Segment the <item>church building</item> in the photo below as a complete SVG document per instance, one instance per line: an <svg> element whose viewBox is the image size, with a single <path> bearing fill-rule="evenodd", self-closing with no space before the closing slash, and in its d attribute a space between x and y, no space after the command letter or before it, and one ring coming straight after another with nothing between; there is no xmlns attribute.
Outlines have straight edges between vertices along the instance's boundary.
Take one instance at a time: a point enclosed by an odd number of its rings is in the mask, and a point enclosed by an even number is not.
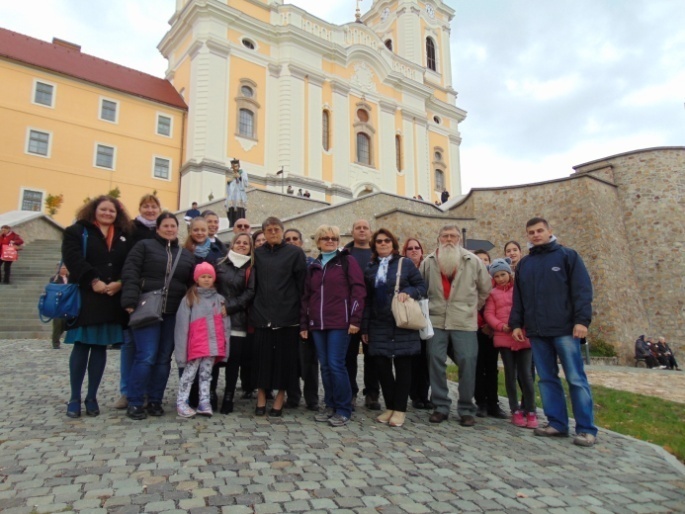
<svg viewBox="0 0 685 514"><path fill-rule="evenodd" d="M328 23L283 0L177 0L170 28L158 47L169 63L167 77L188 105L183 162L180 168L180 206L225 196L225 175L233 158L239 159L253 186L281 192L301 189L309 191L312 198L334 203L379 191L436 201L445 187L453 196L461 193L459 124L467 113L457 107L450 60L450 23L456 12L440 0L375 0L363 17L357 9L356 20L340 25Z"/></svg>

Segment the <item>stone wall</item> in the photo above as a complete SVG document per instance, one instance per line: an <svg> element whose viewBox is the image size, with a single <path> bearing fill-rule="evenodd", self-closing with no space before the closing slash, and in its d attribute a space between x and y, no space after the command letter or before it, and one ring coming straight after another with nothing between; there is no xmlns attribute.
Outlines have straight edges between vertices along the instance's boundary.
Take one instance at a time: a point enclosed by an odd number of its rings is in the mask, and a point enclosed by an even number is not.
<svg viewBox="0 0 685 514"><path fill-rule="evenodd" d="M610 177L617 186L618 198L628 243L621 249L632 261L637 291L642 300L647 319L634 334L633 340L642 333L655 336L664 335L672 346L680 347L680 361L685 360L685 258L685 147L667 147L640 150L612 156L573 167L579 175L593 175Z"/></svg>
<svg viewBox="0 0 685 514"><path fill-rule="evenodd" d="M25 222L19 223L13 226L13 231L20 235L26 245L36 240L62 240L63 228L49 217L43 215Z"/></svg>

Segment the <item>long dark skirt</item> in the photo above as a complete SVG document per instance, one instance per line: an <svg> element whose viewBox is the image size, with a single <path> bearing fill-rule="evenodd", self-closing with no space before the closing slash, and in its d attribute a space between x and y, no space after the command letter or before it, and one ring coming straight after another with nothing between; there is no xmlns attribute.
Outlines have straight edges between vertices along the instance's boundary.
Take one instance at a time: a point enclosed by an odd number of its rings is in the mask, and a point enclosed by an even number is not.
<svg viewBox="0 0 685 514"><path fill-rule="evenodd" d="M272 390L287 390L289 386L299 383L298 370L299 348L299 326L276 329L260 328L255 329L253 370L254 386L259 389Z"/></svg>

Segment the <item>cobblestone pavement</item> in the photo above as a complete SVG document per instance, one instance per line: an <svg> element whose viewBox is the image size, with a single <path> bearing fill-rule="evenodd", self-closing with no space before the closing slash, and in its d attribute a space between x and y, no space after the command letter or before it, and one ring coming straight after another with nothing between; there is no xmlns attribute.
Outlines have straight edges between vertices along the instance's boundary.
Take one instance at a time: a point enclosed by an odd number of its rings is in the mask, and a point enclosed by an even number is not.
<svg viewBox="0 0 685 514"><path fill-rule="evenodd" d="M4 514L73 511L84 513L192 512L197 513L355 512L360 513L487 512L605 513L685 512L685 473L682 465L660 448L601 429L598 446L588 449L573 446L570 439L545 439L498 419L479 420L475 428L460 428L454 413L440 426L429 425L426 411L410 411L403 428L390 428L374 422L369 411L359 406L349 426L335 429L313 421L311 412L301 409L285 411L283 418L254 418L252 402L238 401L235 414L190 420L177 419L173 410L177 374L173 368L163 417L134 422L109 407L118 396L118 352L111 351L99 398L102 415L71 420L64 415L68 392L68 348L56 351L45 341L0 341L0 388L3 392L5 413L0 421L0 509Z"/></svg>

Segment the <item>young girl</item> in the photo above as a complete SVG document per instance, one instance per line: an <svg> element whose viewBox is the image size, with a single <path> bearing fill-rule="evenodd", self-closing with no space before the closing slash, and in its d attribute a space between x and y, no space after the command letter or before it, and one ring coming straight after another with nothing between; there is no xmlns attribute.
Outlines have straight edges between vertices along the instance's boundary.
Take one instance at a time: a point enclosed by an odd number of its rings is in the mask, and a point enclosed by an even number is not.
<svg viewBox="0 0 685 514"><path fill-rule="evenodd" d="M213 414L210 402L210 385L213 365L218 360L225 361L228 355L228 348L230 329L230 319L226 314L224 297L218 294L214 287L216 273L213 266L207 262L196 265L193 276L196 283L188 291L177 312L175 330L175 354L178 366L185 369L180 379L177 401L177 412L179 416L186 418L199 414L209 416ZM188 404L190 388L199 369L200 399L197 411L193 410Z"/></svg>
<svg viewBox="0 0 685 514"><path fill-rule="evenodd" d="M195 255L196 263L206 262L213 264L226 256L227 251L211 239L209 235L209 225L207 220L202 217L197 217L192 219L188 227L188 235L184 247Z"/></svg>
<svg viewBox="0 0 685 514"><path fill-rule="evenodd" d="M495 285L485 305L484 316L486 321L494 331L494 346L500 349L501 354L504 365L506 389L512 415L512 423L518 427L536 428L538 424L536 413L533 379L531 371L532 353L530 343L527 338L523 343L517 342L511 335L512 330L508 325L509 317L513 302L513 278L509 258L495 259L490 266L489 271L494 280ZM518 374L524 398L524 412L519 409L516 384Z"/></svg>

